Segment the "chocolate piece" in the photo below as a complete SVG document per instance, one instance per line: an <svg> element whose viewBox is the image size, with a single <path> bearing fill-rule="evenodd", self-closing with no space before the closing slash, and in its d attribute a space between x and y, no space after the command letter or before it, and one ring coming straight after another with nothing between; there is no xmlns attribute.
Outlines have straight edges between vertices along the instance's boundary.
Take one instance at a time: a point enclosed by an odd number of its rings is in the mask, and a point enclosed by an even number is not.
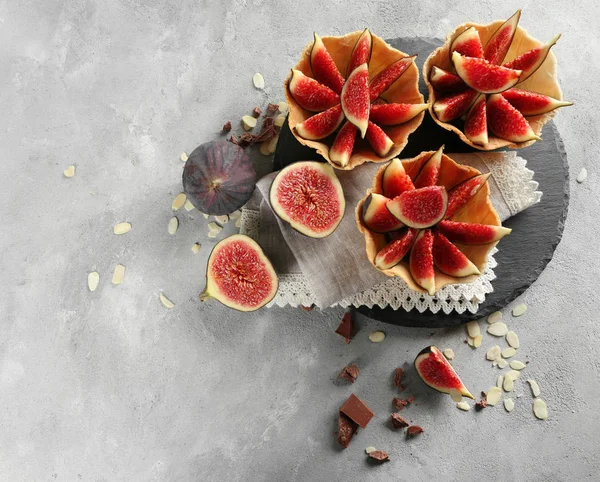
<svg viewBox="0 0 600 482"><path fill-rule="evenodd" d="M410 438L415 436L420 433L424 432L423 428L419 426L415 425L411 425L413 426L409 426L406 433L407 433L407 438Z"/></svg>
<svg viewBox="0 0 600 482"><path fill-rule="evenodd" d="M408 427L410 424L407 420L398 414L395 413L391 415L391 421L394 428L401 428Z"/></svg>
<svg viewBox="0 0 600 482"><path fill-rule="evenodd" d="M236 137L232 135L229 139L229 141L236 145L239 145L239 141Z"/></svg>
<svg viewBox="0 0 600 482"><path fill-rule="evenodd" d="M347 416L340 412L338 420L338 441L343 447L347 448L353 436L356 432L359 426L347 417Z"/></svg>
<svg viewBox="0 0 600 482"><path fill-rule="evenodd" d="M338 327L334 332L338 334L345 338L346 344L350 343L351 339L354 337L355 333L354 325L352 316L351 312L346 312L343 317Z"/></svg>
<svg viewBox="0 0 600 482"><path fill-rule="evenodd" d="M398 410L402 410L402 409L410 404L410 401L405 399L401 399L396 397L393 398L393 403L394 407Z"/></svg>
<svg viewBox="0 0 600 482"><path fill-rule="evenodd" d="M253 111L253 117L257 118L261 115L262 111L260 108L261 107L256 106Z"/></svg>
<svg viewBox="0 0 600 482"><path fill-rule="evenodd" d="M475 410L478 411L480 411L488 406L487 401L487 393L482 391L481 394L482 397L480 401L476 402L475 406Z"/></svg>
<svg viewBox="0 0 600 482"><path fill-rule="evenodd" d="M415 399L415 397L413 396L411 396L407 399L408 403L413 403Z"/></svg>
<svg viewBox="0 0 600 482"><path fill-rule="evenodd" d="M369 458L370 458L382 463L386 461L389 461L389 457L387 453L385 451L381 450L377 450L373 451L368 454Z"/></svg>
<svg viewBox="0 0 600 482"><path fill-rule="evenodd" d="M278 104L275 104L269 103L267 107L266 117L267 116L271 117L279 110L279 108Z"/></svg>
<svg viewBox="0 0 600 482"><path fill-rule="evenodd" d="M399 367L395 369L394 378L394 384L399 390L401 393L404 389L404 388L402 384L403 373L403 369Z"/></svg>
<svg viewBox="0 0 600 482"><path fill-rule="evenodd" d="M356 364L350 364L345 367L339 375L339 379L340 378L344 379L352 383L354 383L359 374L360 370Z"/></svg>
<svg viewBox="0 0 600 482"><path fill-rule="evenodd" d="M350 395L350 396L342 406L339 411L344 414L354 422L364 429L373 417L373 413L364 402L353 394Z"/></svg>
<svg viewBox="0 0 600 482"><path fill-rule="evenodd" d="M232 127L230 120L223 125L222 131L225 133L231 131Z"/></svg>
<svg viewBox="0 0 600 482"><path fill-rule="evenodd" d="M309 312L313 310L313 306L315 305L310 305L312 306L301 306L301 309L307 312Z"/></svg>

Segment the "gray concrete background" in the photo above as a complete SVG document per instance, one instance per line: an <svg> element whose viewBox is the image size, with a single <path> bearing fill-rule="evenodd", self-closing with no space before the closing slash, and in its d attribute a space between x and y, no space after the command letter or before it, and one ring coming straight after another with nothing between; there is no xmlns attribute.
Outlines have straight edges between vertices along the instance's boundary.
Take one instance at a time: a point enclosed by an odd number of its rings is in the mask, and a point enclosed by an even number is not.
<svg viewBox="0 0 600 482"><path fill-rule="evenodd" d="M442 1L402 2L160 1L0 0L0 180L0 321L0 480L119 481L123 480L214 481L437 480L560 481L598 480L600 370L597 285L600 263L597 253L599 196L597 167L600 131L598 116L600 31L596 2L461 2ZM522 378L537 378L551 415L545 423L533 419L529 389L519 379L515 411L508 415L500 405L478 414L458 412L449 398L431 392L409 372L407 393L419 398L404 414L427 432L411 442L386 426L392 396L391 373L429 343L455 348L457 370L474 393L493 385L498 371L484 361L485 350L497 341L487 336L477 352L463 344L464 330L436 331L385 326L363 318L357 339L347 346L333 332L342 313L275 309L244 315L197 299L213 240L206 238L206 221L196 212L180 213L181 228L174 238L167 233L171 200L180 191L181 152L215 137L226 119L235 123L255 106L282 99L282 81L315 30L322 34L340 34L367 26L383 37L420 35L441 37L458 23L507 17L523 7L522 25L541 40L563 32L556 51L565 98L577 103L555 118L570 157L572 197L564 237L546 271L520 299L530 307L524 317L508 321L522 341L517 359L532 361ZM353 390L377 413L368 428L360 432L345 452L332 441L336 409ZM363 371L353 388L335 382L336 373L351 360L357 360ZM370 444L389 451L392 461L376 468L366 463L363 449ZM116 262L127 266L125 281L115 288L109 281ZM90 270L99 270L102 280L96 293L87 292L86 277ZM112 226L123 219L133 223L133 231L122 237L112 235ZM263 93L254 89L250 78L260 70L268 85ZM368 342L369 331L384 328L387 339L379 345ZM157 299L162 289L177 305L167 311ZM580 186L573 179L584 165L589 169L589 179ZM61 172L73 162L77 167L76 177L66 180ZM197 240L203 245L196 256L189 248ZM263 157L261 168L266 173L271 162Z"/></svg>

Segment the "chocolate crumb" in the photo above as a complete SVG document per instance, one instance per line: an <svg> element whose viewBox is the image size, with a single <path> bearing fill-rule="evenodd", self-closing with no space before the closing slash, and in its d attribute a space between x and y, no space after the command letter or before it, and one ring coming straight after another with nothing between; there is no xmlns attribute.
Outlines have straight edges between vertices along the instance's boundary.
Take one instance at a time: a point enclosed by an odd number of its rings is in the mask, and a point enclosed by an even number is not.
<svg viewBox="0 0 600 482"><path fill-rule="evenodd" d="M486 392L481 391L481 400L475 403L475 410L478 411L479 411L488 406L487 401L487 396Z"/></svg>
<svg viewBox="0 0 600 482"><path fill-rule="evenodd" d="M404 389L404 388L402 384L403 373L403 369L399 367L395 369L394 376L394 384L399 390L401 393Z"/></svg>
<svg viewBox="0 0 600 482"><path fill-rule="evenodd" d="M275 104L269 103L267 107L266 116L271 117L279 110L279 108L278 104Z"/></svg>
<svg viewBox="0 0 600 482"><path fill-rule="evenodd" d="M338 441L343 447L347 448L353 436L358 430L358 425L347 417L347 416L340 412L338 420Z"/></svg>
<svg viewBox="0 0 600 482"><path fill-rule="evenodd" d="M406 434L407 434L407 438L410 438L415 436L420 433L423 433L424 431L422 427L415 425L413 425L408 427Z"/></svg>
<svg viewBox="0 0 600 482"><path fill-rule="evenodd" d="M402 410L402 409L410 404L409 400L402 399L395 397L393 399L393 403L394 407L398 410Z"/></svg>
<svg viewBox="0 0 600 482"><path fill-rule="evenodd" d="M381 450L377 450L370 452L368 455L368 457L382 463L386 461L389 461L389 457L387 453L385 451Z"/></svg>
<svg viewBox="0 0 600 482"><path fill-rule="evenodd" d="M260 108L261 107L256 106L253 111L253 117L257 118L261 115L262 111Z"/></svg>
<svg viewBox="0 0 600 482"><path fill-rule="evenodd" d="M410 424L407 420L398 414L396 413L395 413L391 415L391 421L394 428L401 428L408 427Z"/></svg>
<svg viewBox="0 0 600 482"><path fill-rule="evenodd" d="M232 130L232 125L230 121L227 121L223 126L222 130L225 134L226 133Z"/></svg>
<svg viewBox="0 0 600 482"><path fill-rule="evenodd" d="M358 376L360 371L357 365L355 364L350 364L345 367L339 375L339 378L345 379L351 383L354 383Z"/></svg>
<svg viewBox="0 0 600 482"><path fill-rule="evenodd" d="M355 330L352 316L351 312L346 312L343 317L338 327L334 332L345 338L346 344L350 343L351 339L355 336Z"/></svg>
<svg viewBox="0 0 600 482"><path fill-rule="evenodd" d="M311 312L313 310L313 306L315 305L307 306L303 306L302 304L301 309L307 312Z"/></svg>
<svg viewBox="0 0 600 482"><path fill-rule="evenodd" d="M229 141L236 145L239 145L239 141L236 137L232 135L229 139Z"/></svg>
<svg viewBox="0 0 600 482"><path fill-rule="evenodd" d="M410 396L407 401L410 403L413 403L415 399L415 397L414 396Z"/></svg>

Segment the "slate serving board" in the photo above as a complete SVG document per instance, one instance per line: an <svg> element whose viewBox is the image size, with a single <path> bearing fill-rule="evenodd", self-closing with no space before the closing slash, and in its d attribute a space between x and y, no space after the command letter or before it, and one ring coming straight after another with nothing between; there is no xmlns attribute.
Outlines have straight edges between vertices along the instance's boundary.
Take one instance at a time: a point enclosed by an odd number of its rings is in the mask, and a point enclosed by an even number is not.
<svg viewBox="0 0 600 482"><path fill-rule="evenodd" d="M492 282L494 291L488 295L477 313L450 314L425 312L420 314L415 308L409 312L399 309L358 307L359 312L376 320L404 326L415 326L436 328L452 326L485 316L504 307L522 293L537 279L552 257L555 249L561 239L569 204L569 178L567 158L563 143L553 122L548 122L541 133L543 139L524 149L518 150L518 154L528 161L528 167L535 172L534 179L539 182L543 194L541 202L506 221L504 225L514 230L497 245L499 252L495 255L498 265L495 271L497 279ZM445 153L471 152L475 150L461 141L457 135L438 126L427 112L423 123L409 138L408 144L400 154L400 158L411 158L425 150L434 150L445 144ZM297 160L324 160L314 150L301 145L295 138L285 123L281 132L274 161L276 171ZM428 55L436 48L442 45L443 41L429 38L398 38L386 41L391 45L408 54L418 54L416 62L420 71ZM425 83L421 77L419 88L427 100L428 95Z"/></svg>

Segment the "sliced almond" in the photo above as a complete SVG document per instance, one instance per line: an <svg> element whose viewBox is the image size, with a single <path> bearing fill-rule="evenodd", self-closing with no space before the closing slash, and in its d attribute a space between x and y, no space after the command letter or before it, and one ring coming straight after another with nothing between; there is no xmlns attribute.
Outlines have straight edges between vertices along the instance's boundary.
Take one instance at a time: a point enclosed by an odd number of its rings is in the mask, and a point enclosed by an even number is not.
<svg viewBox="0 0 600 482"><path fill-rule="evenodd" d="M180 155L180 160L184 162L187 162L188 158L188 154L186 152L182 152Z"/></svg>
<svg viewBox="0 0 600 482"><path fill-rule="evenodd" d="M510 347L503 350L502 350L501 354L502 358L509 358L515 355L516 354L516 350L514 348Z"/></svg>
<svg viewBox="0 0 600 482"><path fill-rule="evenodd" d="M169 220L168 227L168 233L172 235L174 235L177 231L179 226L179 222L178 217L174 216Z"/></svg>
<svg viewBox="0 0 600 482"><path fill-rule="evenodd" d="M460 403L462 400L462 395L460 391L456 389L451 389L449 392L449 394L452 400L458 403Z"/></svg>
<svg viewBox="0 0 600 482"><path fill-rule="evenodd" d="M251 115L246 115L242 117L242 127L243 127L245 131L250 131L256 127L256 117L252 117Z"/></svg>
<svg viewBox="0 0 600 482"><path fill-rule="evenodd" d="M187 199L187 198L186 194L182 192L178 194L175 198L172 203L172 209L176 211L177 210L178 210L186 203Z"/></svg>
<svg viewBox="0 0 600 482"><path fill-rule="evenodd" d="M508 328L506 324L502 322L495 322L487 327L487 332L490 334L494 336L501 337L505 336L508 331Z"/></svg>
<svg viewBox="0 0 600 482"><path fill-rule="evenodd" d="M488 350L486 354L486 359L490 361L493 361L497 359L501 356L501 350L500 346L496 345L495 345Z"/></svg>
<svg viewBox="0 0 600 482"><path fill-rule="evenodd" d="M276 152L277 145L279 138L278 134L277 136L274 136L269 142L268 140L267 149L270 155Z"/></svg>
<svg viewBox="0 0 600 482"><path fill-rule="evenodd" d="M94 271L89 273L87 283L88 281L88 287L90 291L90 292L94 292L97 288L98 287L100 278L99 273Z"/></svg>
<svg viewBox="0 0 600 482"><path fill-rule="evenodd" d="M474 338L473 339L473 345L475 348L479 348L481 346L483 337L482 337L481 333Z"/></svg>
<svg viewBox="0 0 600 482"><path fill-rule="evenodd" d="M467 342L469 346L474 347L474 339L470 337L467 337Z"/></svg>
<svg viewBox="0 0 600 482"><path fill-rule="evenodd" d="M532 393L532 394L534 397L538 397L539 396L541 392L538 383L534 380L531 379L527 380L527 382L530 386Z"/></svg>
<svg viewBox="0 0 600 482"><path fill-rule="evenodd" d="M368 454L372 452L376 451L376 448L372 446L370 446L365 448L365 453Z"/></svg>
<svg viewBox="0 0 600 482"><path fill-rule="evenodd" d="M256 88L261 90L265 88L265 83L263 75L260 73L255 73L253 77L253 84Z"/></svg>
<svg viewBox="0 0 600 482"><path fill-rule="evenodd" d="M194 254L196 254L200 251L201 247L200 243L195 243L192 247L191 249Z"/></svg>
<svg viewBox="0 0 600 482"><path fill-rule="evenodd" d="M211 238L215 238L221 231L224 228L215 222L211 222L209 223L208 224L209 230L208 237Z"/></svg>
<svg viewBox="0 0 600 482"><path fill-rule="evenodd" d="M75 166L73 165L69 165L68 168L63 171L64 176L68 178L70 178L74 176L75 174Z"/></svg>
<svg viewBox="0 0 600 482"><path fill-rule="evenodd" d="M511 369L516 370L523 370L527 365L518 360L514 360L510 362L510 365Z"/></svg>
<svg viewBox="0 0 600 482"><path fill-rule="evenodd" d="M503 388L505 392L509 392L513 390L514 386L514 382L512 378L508 376L505 376L503 382Z"/></svg>
<svg viewBox="0 0 600 482"><path fill-rule="evenodd" d="M513 308L512 313L513 317L517 317L521 316L526 312L527 308L527 306L523 303L521 303Z"/></svg>
<svg viewBox="0 0 600 482"><path fill-rule="evenodd" d="M235 223L235 227L240 228L241 226L242 219L240 218L238 218Z"/></svg>
<svg viewBox="0 0 600 482"><path fill-rule="evenodd" d="M507 412L511 412L514 408L515 405L514 402L511 398L505 398L503 402L504 402L504 407Z"/></svg>
<svg viewBox="0 0 600 482"><path fill-rule="evenodd" d="M453 360L455 355L453 350L449 348L447 348L443 350L443 354L447 360Z"/></svg>
<svg viewBox="0 0 600 482"><path fill-rule="evenodd" d="M278 127L282 127L285 121L286 117L286 116L282 114L277 116L274 121L274 125Z"/></svg>
<svg viewBox="0 0 600 482"><path fill-rule="evenodd" d="M480 329L479 325L477 321L471 321L466 324L466 326L469 337L474 338L480 335Z"/></svg>
<svg viewBox="0 0 600 482"><path fill-rule="evenodd" d="M498 375L496 385L499 388L501 388L503 384L504 375Z"/></svg>
<svg viewBox="0 0 600 482"><path fill-rule="evenodd" d="M159 296L159 298L161 302L163 305L164 306L169 309L173 308L175 306L173 302L171 301L161 292Z"/></svg>
<svg viewBox="0 0 600 482"><path fill-rule="evenodd" d="M240 210L237 210L235 211L229 215L230 219L236 219L240 218L242 213L241 212Z"/></svg>
<svg viewBox="0 0 600 482"><path fill-rule="evenodd" d="M506 340L508 344L512 347L516 349L520 347L519 340L517 334L513 331L509 331L506 335Z"/></svg>
<svg viewBox="0 0 600 482"><path fill-rule="evenodd" d="M228 223L229 219L229 216L227 215L222 215L218 216L215 216L215 220L222 225Z"/></svg>
<svg viewBox="0 0 600 482"><path fill-rule="evenodd" d="M196 208L194 206L189 199L185 202L184 207L184 209L189 212L190 211L191 211ZM206 216L207 219L208 217L208 215L204 215Z"/></svg>
<svg viewBox="0 0 600 482"><path fill-rule="evenodd" d="M588 172L587 174L587 169L584 167L583 167L578 175L576 179L578 183L583 183L587 178Z"/></svg>
<svg viewBox="0 0 600 482"><path fill-rule="evenodd" d="M210 218L209 217L209 215L208 214L202 213L203 217L206 219Z"/></svg>
<svg viewBox="0 0 600 482"><path fill-rule="evenodd" d="M500 359L495 359L494 361L493 359L492 366L495 367L498 365L498 360Z"/></svg>
<svg viewBox="0 0 600 482"><path fill-rule="evenodd" d="M464 411L469 411L471 407L467 402L463 401L456 403L457 408Z"/></svg>
<svg viewBox="0 0 600 482"><path fill-rule="evenodd" d="M382 331L373 331L369 336L370 341L374 343L378 343L382 342L385 338L386 334Z"/></svg>
<svg viewBox="0 0 600 482"><path fill-rule="evenodd" d="M505 359L501 358L499 360L498 358L497 364L500 369L503 369L508 366L508 362Z"/></svg>
<svg viewBox="0 0 600 482"><path fill-rule="evenodd" d="M259 150L262 155L267 156L271 155L270 148L269 150L269 145L270 141L265 141L261 143L260 146Z"/></svg>
<svg viewBox="0 0 600 482"><path fill-rule="evenodd" d="M288 112L289 108L288 104L284 101L280 101L279 103L278 101L278 109L280 113L285 114Z"/></svg>
<svg viewBox="0 0 600 482"><path fill-rule="evenodd" d="M492 324L498 322L502 319L502 313L501 311L497 311L492 313L488 316L487 321L488 324Z"/></svg>
<svg viewBox="0 0 600 482"><path fill-rule="evenodd" d="M512 369L508 371L505 376L513 379L513 381L517 380L520 376L520 372L516 370L512 370Z"/></svg>
<svg viewBox="0 0 600 482"><path fill-rule="evenodd" d="M538 398L533 403L533 408L534 414L538 419L543 420L547 419L548 417L547 407L546 404L543 400Z"/></svg>
<svg viewBox="0 0 600 482"><path fill-rule="evenodd" d="M490 406L495 406L500 400L502 396L502 390L497 387L493 387L488 390L486 398L487 400L487 404Z"/></svg>
<svg viewBox="0 0 600 482"><path fill-rule="evenodd" d="M114 226L113 231L115 235L121 235L126 233L130 231L132 226L129 222L121 222Z"/></svg>
<svg viewBox="0 0 600 482"><path fill-rule="evenodd" d="M117 264L114 269L112 280L112 284L117 285L121 284L124 278L126 269L125 266L121 265L122 264Z"/></svg>

